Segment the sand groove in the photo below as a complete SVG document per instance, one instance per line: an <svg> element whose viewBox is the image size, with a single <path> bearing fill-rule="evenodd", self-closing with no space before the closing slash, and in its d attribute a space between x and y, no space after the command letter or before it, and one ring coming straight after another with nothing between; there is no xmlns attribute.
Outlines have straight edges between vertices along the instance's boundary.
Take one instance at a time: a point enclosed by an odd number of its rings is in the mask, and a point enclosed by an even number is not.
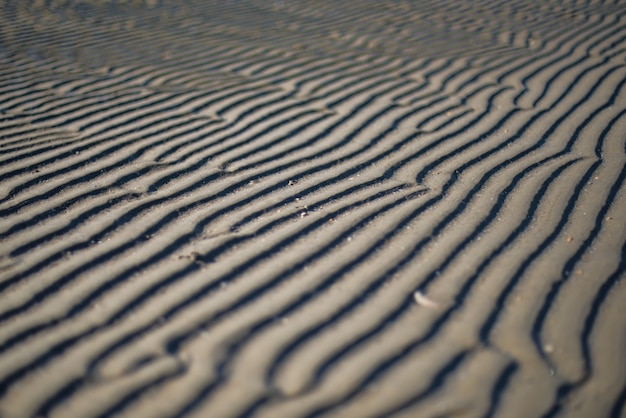
<svg viewBox="0 0 626 418"><path fill-rule="evenodd" d="M626 249L626 6L618 1L479 1L465 4L451 1L334 2L330 1L24 1L0 0L0 417L316 417L551 417L626 416L626 366L623 359Z"/></svg>

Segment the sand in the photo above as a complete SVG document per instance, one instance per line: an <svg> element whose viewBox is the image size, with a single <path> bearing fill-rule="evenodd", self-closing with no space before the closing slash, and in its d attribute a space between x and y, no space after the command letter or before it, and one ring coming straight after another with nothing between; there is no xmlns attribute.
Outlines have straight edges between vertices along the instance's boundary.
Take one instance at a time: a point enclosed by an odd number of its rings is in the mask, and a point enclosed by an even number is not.
<svg viewBox="0 0 626 418"><path fill-rule="evenodd" d="M200 1L3 1L0 8L0 417L560 417L623 417L626 409L626 3L568 1Z"/></svg>

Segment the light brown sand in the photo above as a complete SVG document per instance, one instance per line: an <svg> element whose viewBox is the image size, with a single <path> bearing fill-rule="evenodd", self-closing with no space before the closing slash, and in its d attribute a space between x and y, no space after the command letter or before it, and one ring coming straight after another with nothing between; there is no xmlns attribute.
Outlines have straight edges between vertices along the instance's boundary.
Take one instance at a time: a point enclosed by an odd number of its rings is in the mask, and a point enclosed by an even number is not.
<svg viewBox="0 0 626 418"><path fill-rule="evenodd" d="M4 1L0 3L0 417L487 417L626 417L626 304L626 6L618 2L288 1Z"/></svg>

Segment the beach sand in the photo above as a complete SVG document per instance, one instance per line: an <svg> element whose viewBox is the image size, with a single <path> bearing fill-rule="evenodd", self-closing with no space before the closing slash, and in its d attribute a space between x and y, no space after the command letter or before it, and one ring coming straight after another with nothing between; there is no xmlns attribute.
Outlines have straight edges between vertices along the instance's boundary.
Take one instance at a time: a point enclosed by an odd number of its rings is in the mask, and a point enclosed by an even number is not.
<svg viewBox="0 0 626 418"><path fill-rule="evenodd" d="M0 417L486 417L626 417L626 3L589 1L200 1L3 1L0 8Z"/></svg>

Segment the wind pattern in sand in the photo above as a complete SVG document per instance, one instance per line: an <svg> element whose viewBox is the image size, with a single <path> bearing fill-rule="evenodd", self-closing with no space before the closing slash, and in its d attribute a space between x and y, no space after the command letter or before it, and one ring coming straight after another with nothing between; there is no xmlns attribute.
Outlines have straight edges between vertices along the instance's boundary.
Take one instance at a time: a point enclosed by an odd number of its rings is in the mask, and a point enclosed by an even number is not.
<svg viewBox="0 0 626 418"><path fill-rule="evenodd" d="M626 416L626 181L626 3L614 1L173 1L3 1L0 8L0 417L18 417L615 417Z"/></svg>

